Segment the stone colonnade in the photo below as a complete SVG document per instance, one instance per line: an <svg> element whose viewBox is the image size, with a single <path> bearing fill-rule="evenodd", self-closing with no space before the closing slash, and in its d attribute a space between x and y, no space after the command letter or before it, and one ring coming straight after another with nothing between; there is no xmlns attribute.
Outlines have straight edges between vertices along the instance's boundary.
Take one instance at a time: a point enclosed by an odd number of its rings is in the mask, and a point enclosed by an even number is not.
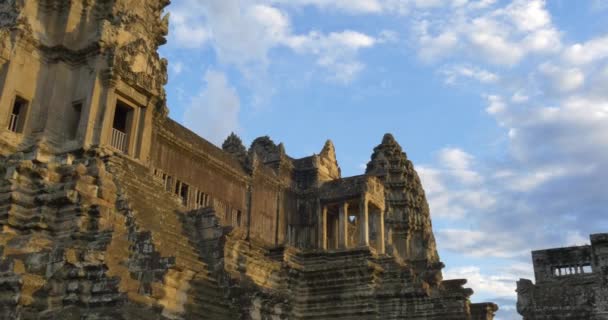
<svg viewBox="0 0 608 320"><path fill-rule="evenodd" d="M330 249L329 238L330 233L335 238L337 235L337 240L334 246L337 249L346 249L358 246L370 246L370 224L376 230L371 230L376 235L375 248L378 254L385 254L385 250L384 213L384 208L378 207L374 212L370 212L370 201L366 195L362 195L359 201L359 209L355 218L358 225L358 243L352 243L349 239L349 220L351 216L349 209L351 201L343 201L338 203L338 213L337 226L333 225L333 230L330 230L330 221L329 206L337 203L328 203L322 205L320 214L321 228L321 232L320 247L325 250ZM370 223L373 218L375 223Z"/></svg>

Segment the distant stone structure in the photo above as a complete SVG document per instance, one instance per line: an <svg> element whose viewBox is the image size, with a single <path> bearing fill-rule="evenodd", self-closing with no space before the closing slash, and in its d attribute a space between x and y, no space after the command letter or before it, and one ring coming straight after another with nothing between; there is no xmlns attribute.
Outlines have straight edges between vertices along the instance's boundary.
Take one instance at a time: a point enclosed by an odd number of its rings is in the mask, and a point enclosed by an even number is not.
<svg viewBox="0 0 608 320"><path fill-rule="evenodd" d="M364 176L342 177L331 140L315 155L295 160L268 137L257 138L247 150L236 135L229 136L220 149L168 118L164 87L167 81L167 62L156 53L168 31L168 18L162 14L170 0L0 0L0 229L0 319L400 319L471 320L492 319L497 308L494 303L470 304L471 290L463 287L467 280L443 280L428 207L418 175L395 139L388 133L374 151Z"/></svg>
<svg viewBox="0 0 608 320"><path fill-rule="evenodd" d="M534 251L532 253L536 283L526 279L522 279L517 282L518 301L517 306L518 312L527 320L603 320L608 319L608 234L595 234L590 236L591 245L580 246Z"/></svg>

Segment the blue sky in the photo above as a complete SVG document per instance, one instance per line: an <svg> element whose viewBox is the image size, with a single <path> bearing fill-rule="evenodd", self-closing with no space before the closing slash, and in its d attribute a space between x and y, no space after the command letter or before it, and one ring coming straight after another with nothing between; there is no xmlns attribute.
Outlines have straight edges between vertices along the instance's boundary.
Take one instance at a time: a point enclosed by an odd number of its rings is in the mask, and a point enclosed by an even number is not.
<svg viewBox="0 0 608 320"><path fill-rule="evenodd" d="M587 243L588 234L608 231L608 221L605 217L608 196L608 93L608 1L467 0L174 0L168 10L171 14L169 43L160 50L170 60L170 79L167 89L171 117L218 145L233 130L248 143L258 136L269 135L277 142L283 142L289 155L300 157L320 151L326 139L333 139L344 176L360 174L384 132L393 133L419 171L430 203L434 226L446 278L466 277L475 292L474 301L497 300L501 306L500 319L519 319L514 310L516 279L533 277L529 250Z"/></svg>

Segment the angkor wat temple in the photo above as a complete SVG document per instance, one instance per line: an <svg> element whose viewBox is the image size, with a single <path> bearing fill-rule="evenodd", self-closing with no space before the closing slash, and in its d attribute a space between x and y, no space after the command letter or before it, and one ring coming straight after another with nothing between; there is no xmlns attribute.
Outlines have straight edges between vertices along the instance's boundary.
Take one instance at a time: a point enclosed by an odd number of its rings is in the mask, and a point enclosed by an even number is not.
<svg viewBox="0 0 608 320"><path fill-rule="evenodd" d="M0 0L0 235L0 319L404 319L469 320L492 319L498 307L492 303L471 304L472 290L464 287L466 280L443 280L427 203L417 172L395 139L387 133L373 152L364 175L342 178L333 145L329 140L318 154L296 160L286 154L284 146L264 137L256 139L247 150L236 135L229 136L220 149L169 118L164 89L167 79L167 62L157 53L168 31L168 19L163 13L170 0Z"/></svg>

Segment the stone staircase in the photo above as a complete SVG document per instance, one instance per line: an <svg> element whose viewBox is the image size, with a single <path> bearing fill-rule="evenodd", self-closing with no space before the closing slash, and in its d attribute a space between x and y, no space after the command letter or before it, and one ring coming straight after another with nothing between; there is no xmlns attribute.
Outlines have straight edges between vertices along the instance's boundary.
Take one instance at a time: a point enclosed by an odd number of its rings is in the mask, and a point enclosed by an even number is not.
<svg viewBox="0 0 608 320"><path fill-rule="evenodd" d="M373 278L373 267L368 261L371 256L369 250L352 250L341 252L301 252L291 249L286 249L285 260L290 269L289 285L293 298L293 319L375 319L378 312L374 297Z"/></svg>
<svg viewBox="0 0 608 320"><path fill-rule="evenodd" d="M109 160L109 170L115 175L119 191L125 196L122 200L126 210L130 211L138 228L149 233L155 249L164 257L174 257L173 273L164 279L165 285L163 289L167 292L167 296L175 296L174 300L161 298L160 302L165 308L164 314L170 317L176 317L181 314L185 314L186 318L207 319L235 319L234 308L230 306L225 290L221 289L216 279L208 268L203 253L196 247L196 240L188 230L184 216L187 210L176 195L166 191L160 182L153 177L148 168L130 160L119 157L114 157Z"/></svg>

